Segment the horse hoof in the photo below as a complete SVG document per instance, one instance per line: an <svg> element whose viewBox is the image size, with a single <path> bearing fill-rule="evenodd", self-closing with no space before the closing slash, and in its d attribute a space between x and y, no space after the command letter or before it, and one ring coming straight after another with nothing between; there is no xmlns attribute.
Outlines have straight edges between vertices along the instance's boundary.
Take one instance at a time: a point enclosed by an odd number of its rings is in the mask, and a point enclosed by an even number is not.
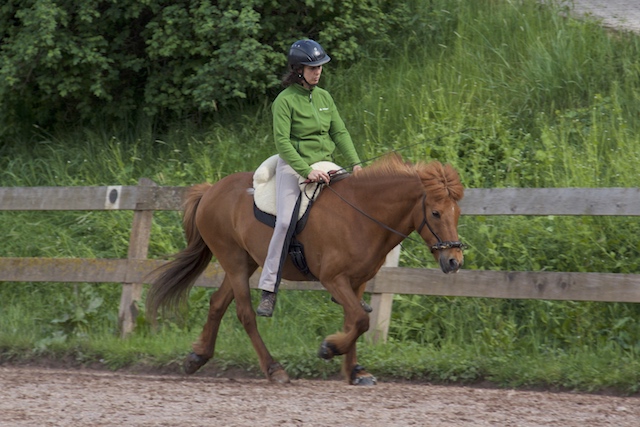
<svg viewBox="0 0 640 427"><path fill-rule="evenodd" d="M287 384L291 382L288 375L284 369L280 364L276 362L271 365L268 370L268 377L270 381L275 382L281 384Z"/></svg>
<svg viewBox="0 0 640 427"><path fill-rule="evenodd" d="M377 384L377 379L372 375L368 374L368 375L355 378L352 382L352 385L361 386L373 386Z"/></svg>
<svg viewBox="0 0 640 427"><path fill-rule="evenodd" d="M366 372L365 368L359 365L355 365L352 371L350 380L351 378L350 384L358 386L373 386L377 384L377 380L374 376L367 372Z"/></svg>
<svg viewBox="0 0 640 427"><path fill-rule="evenodd" d="M199 370L204 364L206 364L209 359L198 355L193 352L188 354L183 363L183 369L186 374L192 374Z"/></svg>
<svg viewBox="0 0 640 427"><path fill-rule="evenodd" d="M339 353L335 345L332 343L325 341L323 341L318 352L318 356L323 359L327 360L331 360L334 356L339 355Z"/></svg>
<svg viewBox="0 0 640 427"><path fill-rule="evenodd" d="M279 371L277 371L272 374L270 378L271 381L280 384L288 384L290 383L290 379L287 373L283 370Z"/></svg>

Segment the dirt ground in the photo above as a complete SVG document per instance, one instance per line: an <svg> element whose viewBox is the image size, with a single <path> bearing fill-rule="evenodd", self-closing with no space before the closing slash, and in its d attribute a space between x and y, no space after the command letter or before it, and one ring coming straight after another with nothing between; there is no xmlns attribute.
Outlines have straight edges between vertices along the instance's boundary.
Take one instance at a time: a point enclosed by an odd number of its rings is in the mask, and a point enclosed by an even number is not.
<svg viewBox="0 0 640 427"><path fill-rule="evenodd" d="M381 382L375 387L354 387L337 380L295 380L289 385L276 385L261 379L127 373L82 369L60 369L0 365L0 426L276 426L502 426L623 427L640 425L640 398L568 393L526 391L389 382Z"/></svg>

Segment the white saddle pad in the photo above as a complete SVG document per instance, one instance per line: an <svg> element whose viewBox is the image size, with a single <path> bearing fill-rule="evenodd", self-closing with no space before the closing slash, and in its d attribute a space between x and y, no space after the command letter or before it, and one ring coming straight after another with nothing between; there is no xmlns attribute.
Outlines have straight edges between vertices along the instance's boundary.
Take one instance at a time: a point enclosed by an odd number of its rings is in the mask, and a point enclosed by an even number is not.
<svg viewBox="0 0 640 427"><path fill-rule="evenodd" d="M272 215L276 216L276 182L275 177L276 167L279 156L276 154L265 160L256 170L253 177L253 191L255 204L261 210ZM315 199L319 195L320 191L315 191L320 184L314 183L305 184L306 178L300 177L299 182L301 190L303 193L299 216L300 219L307 210L310 199L315 195ZM346 173L342 168L334 163L326 161L322 161L311 165L313 169L318 169L326 172L333 171L342 171Z"/></svg>

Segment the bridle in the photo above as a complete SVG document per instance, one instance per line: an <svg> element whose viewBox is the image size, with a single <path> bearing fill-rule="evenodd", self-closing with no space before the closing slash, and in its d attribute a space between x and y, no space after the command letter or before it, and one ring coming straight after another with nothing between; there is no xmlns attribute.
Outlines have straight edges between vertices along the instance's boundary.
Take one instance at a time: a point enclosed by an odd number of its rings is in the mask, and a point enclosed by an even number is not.
<svg viewBox="0 0 640 427"><path fill-rule="evenodd" d="M422 199L423 209L423 219L420 226L415 230L420 234L425 225L436 238L438 242L430 246L429 248L432 253L436 251L454 248L464 249L465 245L459 241L443 241L430 225L427 219L426 198L427 196L425 192ZM404 238L415 242L420 243L417 239L414 239L407 235L390 227L371 216L344 198L329 185L325 185L325 188L328 188L342 200L357 211L385 229L394 233Z"/></svg>
<svg viewBox="0 0 640 427"><path fill-rule="evenodd" d="M464 249L465 245L458 241L443 241L436 232L432 228L427 220L426 203L426 193L422 197L423 211L423 220L419 226L416 231L420 234L425 225L426 225L429 230L436 238L439 242L429 247L432 253L438 250L441 250L455 248Z"/></svg>

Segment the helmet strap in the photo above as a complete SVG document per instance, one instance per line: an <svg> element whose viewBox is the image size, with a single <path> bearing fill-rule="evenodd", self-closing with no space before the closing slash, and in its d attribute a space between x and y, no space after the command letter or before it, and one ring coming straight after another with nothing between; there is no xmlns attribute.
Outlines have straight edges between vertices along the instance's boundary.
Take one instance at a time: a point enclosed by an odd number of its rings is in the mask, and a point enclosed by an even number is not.
<svg viewBox="0 0 640 427"><path fill-rule="evenodd" d="M295 70L297 73L297 77L306 83L307 86L311 89L312 89L318 85L311 84L308 82L304 76L304 67L303 67L300 69Z"/></svg>
<svg viewBox="0 0 640 427"><path fill-rule="evenodd" d="M312 89L316 86L315 84L311 84L303 77L305 76L302 76L302 80L310 87L308 88Z"/></svg>

